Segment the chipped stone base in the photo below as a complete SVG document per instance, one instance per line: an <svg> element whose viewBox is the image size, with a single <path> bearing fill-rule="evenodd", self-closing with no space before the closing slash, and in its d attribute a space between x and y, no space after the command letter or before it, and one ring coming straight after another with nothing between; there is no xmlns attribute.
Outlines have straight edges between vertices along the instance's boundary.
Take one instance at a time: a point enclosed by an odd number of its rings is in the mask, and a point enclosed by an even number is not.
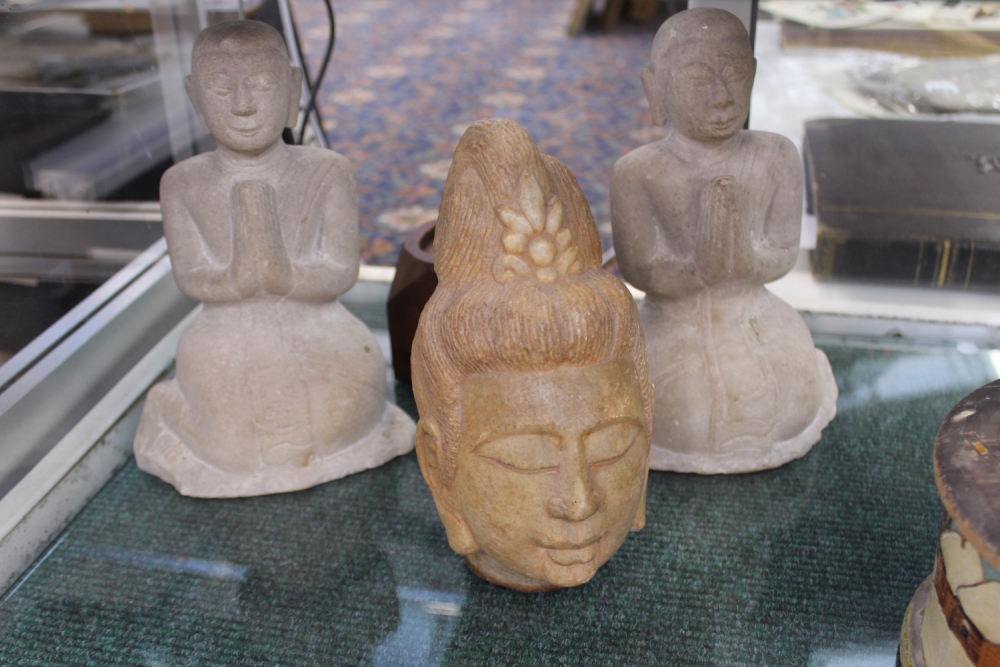
<svg viewBox="0 0 1000 667"><path fill-rule="evenodd" d="M158 425L159 435L153 440L136 438L135 457L139 468L162 479L175 487L182 495L207 498L242 497L297 491L381 465L395 457L413 450L415 439L415 425L408 415L395 405L388 403L381 420L366 437L342 450L327 456L311 460L308 466L283 467L251 473L228 473L211 466L195 456L185 444L161 421Z"/></svg>

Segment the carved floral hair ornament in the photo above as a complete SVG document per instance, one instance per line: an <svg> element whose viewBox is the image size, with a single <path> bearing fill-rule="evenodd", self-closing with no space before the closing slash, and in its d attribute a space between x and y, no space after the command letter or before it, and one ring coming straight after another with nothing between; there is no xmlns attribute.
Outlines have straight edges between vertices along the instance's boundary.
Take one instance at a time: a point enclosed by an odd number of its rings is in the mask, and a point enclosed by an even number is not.
<svg viewBox="0 0 1000 667"><path fill-rule="evenodd" d="M507 283L520 278L533 278L543 285L551 285L562 276L582 274L583 266L579 258L579 249L573 242L572 232L563 226L563 205L558 196L554 195L546 202L541 188L533 175L527 173L521 178L520 197L521 211L504 204L496 206L496 214L506 229L501 239L505 252L498 255L493 267L493 275L499 283Z"/></svg>

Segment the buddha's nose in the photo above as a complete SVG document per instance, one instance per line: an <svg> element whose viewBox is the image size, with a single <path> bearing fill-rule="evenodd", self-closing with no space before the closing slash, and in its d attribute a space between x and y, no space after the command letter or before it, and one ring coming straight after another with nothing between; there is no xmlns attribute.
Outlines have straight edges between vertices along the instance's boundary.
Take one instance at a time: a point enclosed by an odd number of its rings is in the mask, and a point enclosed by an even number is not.
<svg viewBox="0 0 1000 667"><path fill-rule="evenodd" d="M726 108L734 103L734 99L730 91L727 83L720 77L713 84L711 92L711 103L714 108Z"/></svg>
<svg viewBox="0 0 1000 667"><path fill-rule="evenodd" d="M548 510L553 517L574 522L580 522L594 515L600 507L600 500L595 492L592 481L589 466L583 456L574 461L568 461L564 469L560 471L562 484L557 495L551 498L548 504Z"/></svg>
<svg viewBox="0 0 1000 667"><path fill-rule="evenodd" d="M252 94L241 86L237 86L232 98L232 113L238 116L248 116L253 115L256 111L256 106Z"/></svg>

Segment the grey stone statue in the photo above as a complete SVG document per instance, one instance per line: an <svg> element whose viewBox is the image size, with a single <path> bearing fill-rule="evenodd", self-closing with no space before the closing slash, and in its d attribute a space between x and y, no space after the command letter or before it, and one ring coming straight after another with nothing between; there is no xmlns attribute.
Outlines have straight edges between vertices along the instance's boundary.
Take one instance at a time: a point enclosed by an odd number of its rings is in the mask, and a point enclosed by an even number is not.
<svg viewBox="0 0 1000 667"><path fill-rule="evenodd" d="M302 489L381 464L413 448L415 424L388 400L384 358L372 333L336 300L357 281L359 262L356 182L353 169L343 156L328 150L287 145L280 139L283 128L296 125L301 91L301 71L291 66L282 37L271 27L252 20L213 25L197 36L186 88L206 132L217 139L217 150L185 160L166 172L160 185L164 225L175 277L182 292L204 304L203 310L182 337L176 359L176 378L156 385L150 390L134 445L138 466L172 484L184 495L207 497L249 496Z"/></svg>
<svg viewBox="0 0 1000 667"><path fill-rule="evenodd" d="M652 469L705 473L745 472L778 466L807 453L836 412L837 387L826 354L816 349L802 317L764 287L792 269L798 253L802 199L802 173L797 153L791 141L771 133L741 130L747 119L756 64L747 32L736 16L718 9L693 9L674 15L658 31L642 81L656 125L672 125L669 136L625 155L615 164L611 190L614 243L623 277L647 294L641 310L655 392L655 424L651 460Z"/></svg>

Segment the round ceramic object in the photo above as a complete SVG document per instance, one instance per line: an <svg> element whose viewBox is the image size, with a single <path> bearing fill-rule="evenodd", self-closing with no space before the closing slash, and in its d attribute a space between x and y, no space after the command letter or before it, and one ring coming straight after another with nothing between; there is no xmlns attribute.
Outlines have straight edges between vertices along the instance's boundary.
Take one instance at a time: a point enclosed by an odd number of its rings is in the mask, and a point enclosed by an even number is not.
<svg viewBox="0 0 1000 667"><path fill-rule="evenodd" d="M973 391L955 406L945 420L937 436L934 459L936 482L943 502L959 531L988 563L1000 571L1000 493L996 493L1000 485L1000 379Z"/></svg>
<svg viewBox="0 0 1000 667"><path fill-rule="evenodd" d="M929 599L931 590L933 586L933 576L929 576L919 587L913 597L904 617L900 639L899 651L897 657L897 667L926 667L922 653L921 629L923 613Z"/></svg>
<svg viewBox="0 0 1000 667"><path fill-rule="evenodd" d="M939 492L950 518L942 528L935 571L919 588L908 609L902 626L898 661L901 667L1000 667L1000 571L1000 494L995 493L1000 483L1000 380L973 391L960 401L946 417L937 436L934 456L935 476Z"/></svg>

